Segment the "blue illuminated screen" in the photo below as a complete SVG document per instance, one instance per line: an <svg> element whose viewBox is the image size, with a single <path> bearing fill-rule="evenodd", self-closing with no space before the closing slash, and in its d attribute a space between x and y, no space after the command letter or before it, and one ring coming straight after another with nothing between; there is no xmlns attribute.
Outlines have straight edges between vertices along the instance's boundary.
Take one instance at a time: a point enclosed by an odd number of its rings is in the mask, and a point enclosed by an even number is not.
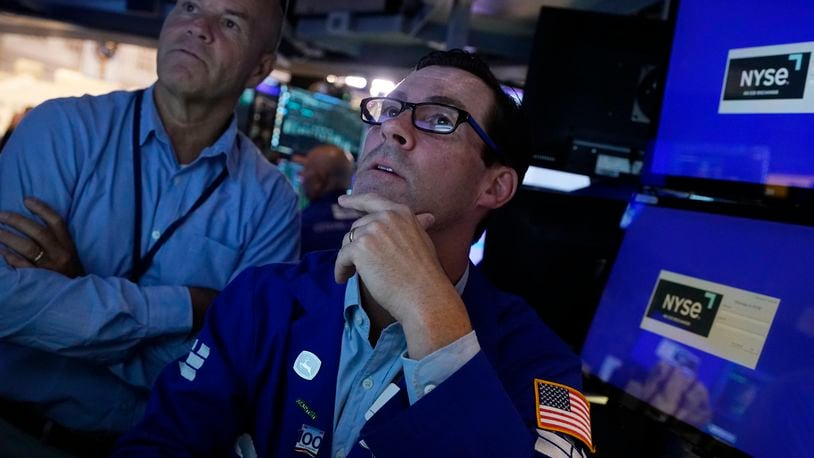
<svg viewBox="0 0 814 458"><path fill-rule="evenodd" d="M288 86L283 86L280 93L274 128L271 140L271 147L287 154L305 154L312 148L322 144L333 144L357 157L366 127L360 118L359 108L351 106L348 102L328 95Z"/></svg>
<svg viewBox="0 0 814 458"><path fill-rule="evenodd" d="M810 456L810 434L814 419L814 294L811 261L814 257L814 228L642 205L630 207L625 217L627 226L622 244L583 349L583 360L592 374L665 413L695 427L721 441L754 456Z"/></svg>
<svg viewBox="0 0 814 458"><path fill-rule="evenodd" d="M814 158L812 129L814 122L814 6L810 0L791 0L775 3L758 0L730 0L726 1L680 0L679 8L658 133L649 167L650 174L809 188L814 188Z"/></svg>

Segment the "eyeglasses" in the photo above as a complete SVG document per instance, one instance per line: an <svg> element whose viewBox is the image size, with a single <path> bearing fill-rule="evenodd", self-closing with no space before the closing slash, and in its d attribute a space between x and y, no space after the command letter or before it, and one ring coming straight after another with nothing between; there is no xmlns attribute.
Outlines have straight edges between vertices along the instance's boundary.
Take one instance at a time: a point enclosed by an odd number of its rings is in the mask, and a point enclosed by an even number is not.
<svg viewBox="0 0 814 458"><path fill-rule="evenodd" d="M437 134L447 135L453 133L459 125L466 123L470 125L482 140L494 153L500 155L497 146L484 130L467 111L450 105L432 102L412 103L385 97L364 98L361 102L361 119L366 123L372 125L380 125L385 122L396 118L407 109L412 109L412 125L422 131Z"/></svg>

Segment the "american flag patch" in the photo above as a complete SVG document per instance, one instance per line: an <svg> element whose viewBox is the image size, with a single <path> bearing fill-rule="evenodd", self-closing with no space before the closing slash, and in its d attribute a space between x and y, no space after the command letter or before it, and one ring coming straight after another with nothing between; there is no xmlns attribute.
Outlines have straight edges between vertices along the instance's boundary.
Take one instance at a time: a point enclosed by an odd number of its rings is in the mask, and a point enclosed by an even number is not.
<svg viewBox="0 0 814 458"><path fill-rule="evenodd" d="M588 402L582 394L567 386L549 382L538 379L534 380L538 428L558 431L574 437L587 445L590 450L594 452L591 436L590 415L590 410Z"/></svg>

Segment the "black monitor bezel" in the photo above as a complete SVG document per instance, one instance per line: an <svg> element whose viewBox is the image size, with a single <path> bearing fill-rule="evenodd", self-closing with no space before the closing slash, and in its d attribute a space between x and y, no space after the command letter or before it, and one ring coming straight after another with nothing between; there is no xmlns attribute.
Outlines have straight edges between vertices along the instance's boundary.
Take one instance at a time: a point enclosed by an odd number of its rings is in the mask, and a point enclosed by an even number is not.
<svg viewBox="0 0 814 458"><path fill-rule="evenodd" d="M595 396L607 396L607 402L600 406L592 405L592 410L603 407L607 410L628 412L642 416L649 423L657 425L659 430L681 440L690 445L693 452L702 457L731 458L748 458L749 454L688 423L680 420L656 408L616 386L603 380L594 374L584 371L583 375L586 391ZM616 414L612 420L619 430L625 430L627 420ZM602 451L603 443L596 443L597 449ZM658 452L653 449L648 452ZM637 431L638 434L646 431Z"/></svg>

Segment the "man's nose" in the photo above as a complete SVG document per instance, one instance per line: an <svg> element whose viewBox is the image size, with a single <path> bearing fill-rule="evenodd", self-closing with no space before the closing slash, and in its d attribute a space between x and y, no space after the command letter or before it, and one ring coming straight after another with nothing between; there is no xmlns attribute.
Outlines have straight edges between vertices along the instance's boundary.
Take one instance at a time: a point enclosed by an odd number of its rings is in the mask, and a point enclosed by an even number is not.
<svg viewBox="0 0 814 458"><path fill-rule="evenodd" d="M194 36L206 43L210 43L212 40L212 27L211 23L212 21L209 17L203 16L199 16L188 23L187 34Z"/></svg>
<svg viewBox="0 0 814 458"><path fill-rule="evenodd" d="M415 129L412 123L412 112L408 109L401 113L396 117L382 123L381 128L382 135L385 141L394 141L401 149L413 149L415 142Z"/></svg>

